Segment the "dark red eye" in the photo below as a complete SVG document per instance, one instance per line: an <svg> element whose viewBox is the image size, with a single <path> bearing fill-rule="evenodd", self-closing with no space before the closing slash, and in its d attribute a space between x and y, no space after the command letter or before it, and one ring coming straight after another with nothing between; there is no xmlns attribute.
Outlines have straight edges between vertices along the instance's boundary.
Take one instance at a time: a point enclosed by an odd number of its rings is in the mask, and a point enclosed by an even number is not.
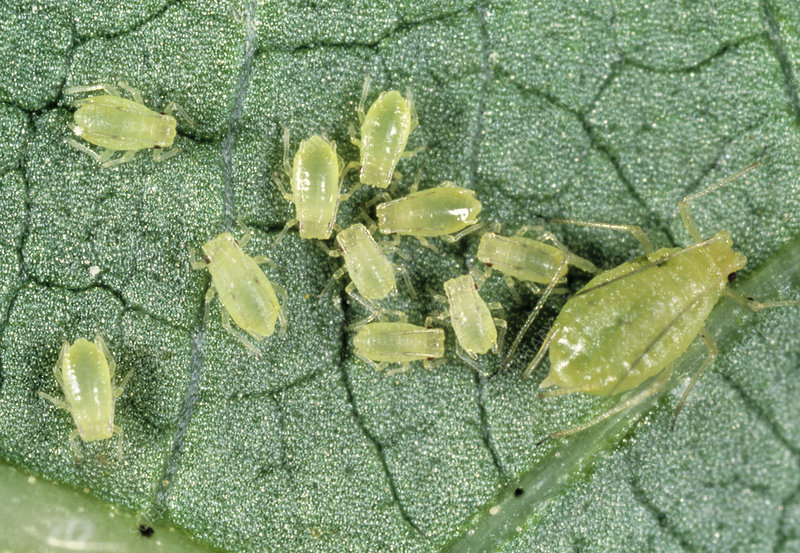
<svg viewBox="0 0 800 553"><path fill-rule="evenodd" d="M735 272L733 272L728 275L728 282L731 283L735 281L737 277L737 273Z"/></svg>
<svg viewBox="0 0 800 553"><path fill-rule="evenodd" d="M485 263L486 266L491 268L492 266L492 264L490 263Z"/></svg>
<svg viewBox="0 0 800 553"><path fill-rule="evenodd" d="M210 264L210 257L206 255L205 257L204 255L204 260L206 264Z"/></svg>
<svg viewBox="0 0 800 553"><path fill-rule="evenodd" d="M158 145L154 145L153 148L155 149L159 149L162 147Z"/></svg>

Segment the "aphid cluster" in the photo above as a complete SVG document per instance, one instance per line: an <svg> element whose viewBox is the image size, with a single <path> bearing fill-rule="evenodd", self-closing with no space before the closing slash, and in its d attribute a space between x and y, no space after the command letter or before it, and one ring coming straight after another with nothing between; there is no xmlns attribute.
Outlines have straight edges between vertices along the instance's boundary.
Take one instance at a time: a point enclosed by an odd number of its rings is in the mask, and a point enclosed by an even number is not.
<svg viewBox="0 0 800 553"><path fill-rule="evenodd" d="M382 308L379 303L398 290L396 273L403 277L409 294L417 295L405 269L390 262L385 253L397 251L401 235L414 237L425 247L438 251L428 238L440 238L450 243L485 227L477 221L482 207L474 192L447 181L434 188L418 190L416 181L407 195L393 200L385 191L364 207L375 206L376 224L354 224L341 230L335 222L339 205L364 185L385 189L399 177L397 162L416 153L405 149L418 120L411 95L386 90L365 110L370 81L366 79L357 108L361 138L350 127L351 141L359 148L359 160L346 164L337 152L336 143L319 134L302 141L290 162L289 130L283 134L283 173L273 179L285 199L294 204L295 214L277 237L275 244L296 224L302 239L329 240L335 230L336 248L328 254L343 258L344 265L334 272L322 295L346 273L350 279L344 290L370 313L354 326L354 355L379 371L393 363L401 366L388 374L405 371L414 360L427 365L445 354L445 331L431 324L449 320L459 347L457 355L477 369L478 355L501 352L507 323L492 313L503 313L502 305L483 301L478 286L494 271L500 272L514 295L515 279L540 296L501 364L504 368L513 358L521 340L552 293L566 293L566 277L570 266L595 275L583 288L567 299L539 350L521 376L530 376L549 350L551 371L541 384L542 395L580 393L607 396L644 388L588 423L550 435L561 436L582 430L639 402L661 389L670 377L673 363L700 334L710 355L695 372L676 409L676 417L695 382L716 356L716 345L703 325L715 304L723 294L752 309L800 304L796 301L760 303L731 291L728 282L746 264L745 256L734 251L727 230L703 241L689 211L690 203L760 165L758 161L722 182L684 199L679 206L681 219L695 243L685 248L654 248L640 227L554 218L551 222L630 232L641 244L646 255L604 271L568 250L550 230L526 225L510 236L501 235L498 223L490 226L479 239L476 256L487 268L485 272L474 271L443 282L444 296L433 295L448 308L426 318L424 327L410 324L402 313ZM269 280L259 265L270 261L264 256L252 257L243 251L252 236L248 230L238 242L228 231L203 244L201 257L193 254L192 268L209 270L212 280L206 296L206 311L215 294L220 297L222 326L254 354L259 351L245 334L259 342L287 326L285 290ZM122 82L118 83L134 100L123 99L118 89L108 84L69 88L67 94L102 90L108 93L76 101L74 134L105 149L101 155L69 138L67 143L92 156L104 168L131 160L137 150L153 148L156 161L175 155L177 148L162 156L161 149L173 146L177 123L170 113L181 111L172 103L161 115L145 107L140 94ZM53 373L65 396L63 401L40 391L38 395L71 412L77 428L68 437L77 458L81 457L75 438L91 441L123 434L114 421L114 405L131 373L114 388L115 362L99 333L92 342L82 339L63 345ZM342 192L343 177L353 168L359 169L359 181L347 194ZM395 237L393 241L378 244L369 228ZM399 321L382 320L391 314ZM112 160L115 151L126 152Z"/></svg>

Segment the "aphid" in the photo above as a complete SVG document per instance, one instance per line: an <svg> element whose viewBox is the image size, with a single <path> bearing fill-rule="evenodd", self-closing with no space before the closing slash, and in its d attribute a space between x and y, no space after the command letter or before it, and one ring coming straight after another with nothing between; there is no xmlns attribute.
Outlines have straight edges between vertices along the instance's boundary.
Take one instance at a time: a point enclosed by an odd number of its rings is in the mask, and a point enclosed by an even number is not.
<svg viewBox="0 0 800 553"><path fill-rule="evenodd" d="M259 352L245 336L231 327L230 318L243 330L259 341L273 334L277 320L281 325L281 331L285 332L286 320L275 292L276 287L284 296L286 291L269 281L259 264L270 262L265 256L252 257L243 252L242 248L252 239L252 231L247 231L241 241L237 242L230 232L224 232L203 245L204 259L192 261L193 269L208 268L212 281L206 296L206 311L215 294L218 293L222 304L221 321L223 327L253 353Z"/></svg>
<svg viewBox="0 0 800 553"><path fill-rule="evenodd" d="M355 224L337 233L336 239L340 250L330 250L329 256L343 256L345 264L334 273L330 283L320 295L324 295L332 284L347 272L352 280L346 287L345 291L370 311L371 315L360 323L365 323L374 319L381 311L375 306L374 301L384 299L397 288L394 272L399 272L404 278L409 289L413 291L405 269L394 265L389 261L379 245L375 241L366 227L361 224ZM384 247L393 248L392 244Z"/></svg>
<svg viewBox="0 0 800 553"><path fill-rule="evenodd" d="M173 102L169 103L161 114L146 107L139 92L120 80L117 85L130 94L133 100L122 98L119 90L112 85L103 83L87 86L78 86L65 89L65 95L100 90L106 91L106 95L97 95L75 101L74 106L78 108L74 115L75 123L72 129L75 135L82 138L88 142L104 148L103 154L98 154L88 147L72 139L66 139L67 143L90 156L104 168L130 161L139 150L152 148L154 161L163 161L180 152L177 147L164 154L160 149L172 146L176 133L176 120L171 113L183 114L183 110ZM125 151L123 155L114 159L112 157L116 151Z"/></svg>
<svg viewBox="0 0 800 553"><path fill-rule="evenodd" d="M512 344L503 363L504 367L516 351L524 335L551 294L560 290L555 287L565 282L569 264L594 274L598 269L593 263L572 253L564 247L554 234L540 227L522 226L514 236L503 236L494 232L487 232L482 236L478 246L476 257L488 267L487 276L495 269L502 272L510 290L514 291L514 283L512 277L524 282L530 286L534 293L541 293L539 300ZM525 237L528 232L534 232L542 239L550 241L553 245ZM537 285L546 285L544 291ZM499 232L499 225L495 224L494 228Z"/></svg>
<svg viewBox="0 0 800 553"><path fill-rule="evenodd" d="M655 251L645 243L646 255L598 274L566 302L536 355L522 376L529 376L549 349L551 368L539 389L549 389L541 395L558 395L578 392L601 396L610 396L631 390L653 378L652 383L633 396L589 422L564 431L553 433L550 437L564 436L587 428L642 401L662 388L669 379L675 360L683 354L699 333L708 349L708 357L694 373L674 413L676 418L696 382L717 355L716 344L704 325L709 314L722 295L756 311L770 307L800 305L800 301L782 301L763 303L745 297L728 288L729 276L745 266L746 256L733 250L729 231L722 231L704 241L690 215L689 203L716 190L761 164L756 162L728 178L704 190L684 198L679 205L680 216L695 244L684 248L663 248ZM589 222L562 220L557 222L604 228L608 226Z"/></svg>
<svg viewBox="0 0 800 553"><path fill-rule="evenodd" d="M416 190L416 184L412 186L410 194L404 197L379 204L376 208L376 215L380 232L386 234L406 235L415 237L425 246L435 250L424 238L429 237L440 237L446 241L453 242L478 229L476 225L482 205L475 197L474 191L460 187L449 181L445 181L441 186L420 191Z"/></svg>
<svg viewBox="0 0 800 553"><path fill-rule="evenodd" d="M471 274L467 274L448 280L444 283L445 299L449 307L448 311L430 318L443 320L449 318L460 347L458 354L463 360L479 371L478 367L475 361L479 355L487 353L490 349L497 353L501 349L506 327L506 321L492 316L491 310L502 311L502 306L498 303L486 303L479 294L477 285ZM498 327L500 331L498 336Z"/></svg>
<svg viewBox="0 0 800 553"><path fill-rule="evenodd" d="M351 142L360 149L360 183L381 188L388 187L393 177L400 178L401 174L395 171L396 165L400 159L410 157L422 149L406 152L405 148L410 134L419 124L410 92L405 99L398 91L383 91L365 114L364 108L369 88L370 78L366 77L357 109L360 126L361 139L356 139L353 127L350 128Z"/></svg>
<svg viewBox="0 0 800 553"><path fill-rule="evenodd" d="M387 364L397 363L401 364L401 368L387 373L389 375L408 370L410 362L421 360L426 366L430 360L442 358L444 354L444 331L440 328L426 328L403 322L377 322L362 326L354 337L355 355L360 359L377 370L383 370Z"/></svg>
<svg viewBox="0 0 800 553"><path fill-rule="evenodd" d="M63 401L41 391L37 391L39 396L68 411L72 416L77 427L69 435L70 446L79 461L83 458L75 438L79 435L84 442L108 439L115 434L119 436L118 455L121 459L123 429L114 423L114 411L115 401L122 395L125 385L133 373L129 372L119 387L113 388L113 382L116 366L114 359L101 336L97 334L92 342L82 338L78 339L71 345L64 339L58 360L53 370L55 378L64 395Z"/></svg>
<svg viewBox="0 0 800 553"><path fill-rule="evenodd" d="M294 203L297 217L287 222L276 243L280 241L287 230L297 223L301 238L325 240L329 238L333 230L339 203L346 200L354 190L347 194L339 194L345 166L343 161L336 151L336 143L318 134L301 142L294 157L293 163L289 163L289 129L284 129L283 141L284 149L284 170L290 181L291 193L287 191L281 179L276 174L274 181L287 201Z"/></svg>

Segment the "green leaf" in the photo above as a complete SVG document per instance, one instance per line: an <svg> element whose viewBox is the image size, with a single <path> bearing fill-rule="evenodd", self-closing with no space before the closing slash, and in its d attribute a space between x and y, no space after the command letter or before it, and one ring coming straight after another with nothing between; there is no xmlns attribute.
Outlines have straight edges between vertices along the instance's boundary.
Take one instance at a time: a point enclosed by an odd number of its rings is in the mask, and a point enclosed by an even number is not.
<svg viewBox="0 0 800 553"><path fill-rule="evenodd" d="M372 77L371 101L383 89L411 90L421 122L408 146L427 148L400 165L402 194L420 172L423 188L450 179L475 190L483 205L482 220L503 223L505 233L550 216L642 225L658 246L689 244L676 203L763 156L761 167L691 206L704 237L726 228L749 261L735 287L759 299L797 298L800 291L799 9L789 1L739 2L497 2L239 2L235 0L22 2L0 8L0 234L0 460L60 484L45 495L25 492L24 478L0 466L0 497L15 518L52 520L45 507L59 505L58 518L81 507L66 488L90 490L93 513L119 512L119 548L134 547L138 520L153 524L156 539L176 526L194 540L228 552L441 551L800 551L800 308L747 313L724 299L708 321L721 353L694 389L672 432L672 413L690 373L706 355L700 341L691 346L665 393L580 435L537 445L547 434L588 420L620 400L576 395L541 400L536 392L547 365L523 381L519 375L566 298L551 300L507 371L486 378L458 359L451 330L443 365L386 377L354 358L349 326L366 315L344 292L317 297L340 262L293 231L272 251L273 238L294 212L270 180L282 167L281 125L290 128L293 148L312 133L326 132L347 162L358 155L348 138L365 75ZM269 337L255 358L221 328L218 301L203 320L207 274L191 270L188 252L224 230L236 230L236 219L256 229L248 253L270 255L279 267L265 272L289 293L287 337ZM195 120L179 120L179 155L161 164L142 151L131 162L105 170L67 144L74 107L64 88L120 79L141 91L148 106L159 111L174 100ZM111 440L80 444L87 458L78 465L67 441L74 422L34 392L59 393L52 371L62 339L90 338L98 331L105 337L123 375L135 370L114 418L125 430L121 462ZM401 243L418 297L413 301L404 289L388 304L418 323L439 309L430 294L475 264L475 235L436 254L408 238ZM627 233L550 225L571 250L607 268L641 253ZM512 338L536 300L524 289L520 304L495 274L480 289L485 299L504 304ZM340 208L339 225L353 223L376 191L363 189ZM9 551L51 551L42 533L27 533ZM480 364L490 374L500 365L491 353ZM576 269L568 284L575 290L588 279Z"/></svg>

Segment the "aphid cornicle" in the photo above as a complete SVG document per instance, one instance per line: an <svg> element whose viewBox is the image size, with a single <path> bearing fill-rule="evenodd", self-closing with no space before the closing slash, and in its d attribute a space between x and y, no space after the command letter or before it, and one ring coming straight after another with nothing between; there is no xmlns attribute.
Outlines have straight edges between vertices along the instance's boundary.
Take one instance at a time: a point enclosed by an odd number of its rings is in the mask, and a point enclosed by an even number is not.
<svg viewBox="0 0 800 553"><path fill-rule="evenodd" d="M63 401L41 391L37 391L39 396L68 411L72 416L77 428L69 434L70 445L77 459L83 459L75 439L78 435L85 442L111 438L115 434L119 436L118 455L121 459L122 438L123 432L122 428L114 423L114 409L116 400L122 395L125 385L133 373L129 372L119 387L113 387L116 364L102 337L98 333L92 342L82 338L78 339L71 345L64 339L58 360L53 370L56 380L64 395Z"/></svg>
<svg viewBox="0 0 800 553"><path fill-rule="evenodd" d="M395 272L399 272L406 280L406 285L413 291L404 268L395 266L389 261L379 245L375 241L366 227L357 223L337 233L336 239L340 250L330 250L329 256L342 256L345 264L334 273L329 284L320 295L324 295L332 284L347 272L352 280L344 290L371 312L370 316L360 323L368 322L378 316L380 310L375 306L374 301L383 299L396 290ZM393 248L393 244L383 246Z"/></svg>
<svg viewBox="0 0 800 553"><path fill-rule="evenodd" d="M280 178L276 174L274 181L287 201L291 202L295 205L296 217L288 222L276 241L280 241L287 230L297 223L301 238L325 240L329 238L334 226L339 203L346 200L354 190L347 194L340 194L341 183L345 167L343 160L337 153L335 142L327 140L323 135L315 135L308 139L301 141L292 163L289 162L289 130L285 128L283 137L284 153L284 170L290 181L291 193L286 190Z"/></svg>
<svg viewBox="0 0 800 553"><path fill-rule="evenodd" d="M497 354L500 350L507 325L505 320L493 317L492 310L503 312L502 306L497 302L487 303L481 298L477 285L472 274L467 274L444 281L445 299L449 309L438 315L427 318L426 325L433 319L445 320L449 319L461 349L457 355L477 370L480 370L475 361L479 355L485 354L491 349ZM434 297L440 301L439 296Z"/></svg>
<svg viewBox="0 0 800 553"><path fill-rule="evenodd" d="M663 248L655 251L643 242L647 255L598 274L566 302L536 355L522 376L529 376L548 350L551 365L549 374L540 385L544 395L579 393L607 396L629 391L652 379L651 383L635 395L594 419L571 429L554 433L550 437L567 435L587 428L642 401L662 388L668 380L675 361L700 334L710 354L694 373L675 411L676 417L692 388L717 354L716 344L704 325L711 310L723 294L754 311L769 307L800 305L798 301L759 302L742 296L728 287L730 276L745 266L746 256L733 250L730 232L722 231L704 241L690 215L689 203L715 190L758 166L757 161L729 178L680 201L679 210L684 224L695 243L685 248ZM570 220L553 220L562 223L605 228L602 224Z"/></svg>
<svg viewBox="0 0 800 553"><path fill-rule="evenodd" d="M230 319L259 342L274 333L276 322L280 322L282 332L285 332L286 320L274 288L283 289L269 281L259 265L270 261L264 256L250 257L242 249L251 239L252 233L248 230L239 243L230 232L224 232L203 245L203 259L191 261L194 269L208 268L212 281L206 296L206 311L215 294L218 294L222 304L221 317L222 326L251 352L258 353L256 347L239 332L231 328Z"/></svg>
<svg viewBox="0 0 800 553"><path fill-rule="evenodd" d="M413 156L418 150L407 152L405 150L409 136L418 124L417 115L409 92L406 99L397 91L383 91L365 114L364 109L370 81L367 76L362 89L362 94L357 109L360 126L361 140L356 138L352 125L350 130L351 142L359 148L360 154L360 183L380 188L387 188L394 177L399 178L400 174L394 170L399 160Z"/></svg>
<svg viewBox="0 0 800 553"><path fill-rule="evenodd" d="M435 250L424 238L431 237L438 237L453 243L478 228L476 224L482 207L472 190L460 187L449 181L445 181L441 186L418 191L415 184L407 196L379 204L375 209L380 233L412 236L416 238L425 246Z"/></svg>
<svg viewBox="0 0 800 553"><path fill-rule="evenodd" d="M525 283L532 288L534 293L541 293L539 300L513 342L506 355L503 365L505 366L514 354L526 332L553 291L559 291L556 286L565 283L569 265L575 266L587 272L593 273L597 272L596 266L587 260L570 252L553 233L536 226L522 226L513 237L498 235L500 224L493 224L494 232L487 232L481 238L477 250L476 257L488 267L486 277L495 269L502 273L510 290L514 292L514 283L512 277ZM553 245L529 238L524 234L535 232L540 239L551 241ZM537 285L546 285L544 291ZM613 227L628 230L628 227Z"/></svg>
<svg viewBox="0 0 800 553"><path fill-rule="evenodd" d="M101 90L106 91L106 95L97 95L75 101L74 106L78 108L74 115L75 123L72 128L74 134L92 144L105 148L102 154L98 154L88 147L72 139L66 139L67 143L90 156L104 168L130 161L139 150L152 148L154 161L163 161L179 152L177 147L164 154L162 149L172 147L176 134L176 120L171 113L182 113L182 109L175 103L170 103L161 114L146 107L139 92L120 80L117 85L130 94L133 100L123 98L116 87L103 83L87 86L78 86L65 89L65 94L74 94ZM118 151L125 151L122 156L112 159L113 154Z"/></svg>
<svg viewBox="0 0 800 553"><path fill-rule="evenodd" d="M409 364L414 361L422 361L426 366L430 360L442 358L444 354L444 331L440 328L427 328L404 322L377 322L361 326L354 338L355 355L364 362L378 370L382 370L387 364L400 363L402 368L386 373L391 374L408 371Z"/></svg>

